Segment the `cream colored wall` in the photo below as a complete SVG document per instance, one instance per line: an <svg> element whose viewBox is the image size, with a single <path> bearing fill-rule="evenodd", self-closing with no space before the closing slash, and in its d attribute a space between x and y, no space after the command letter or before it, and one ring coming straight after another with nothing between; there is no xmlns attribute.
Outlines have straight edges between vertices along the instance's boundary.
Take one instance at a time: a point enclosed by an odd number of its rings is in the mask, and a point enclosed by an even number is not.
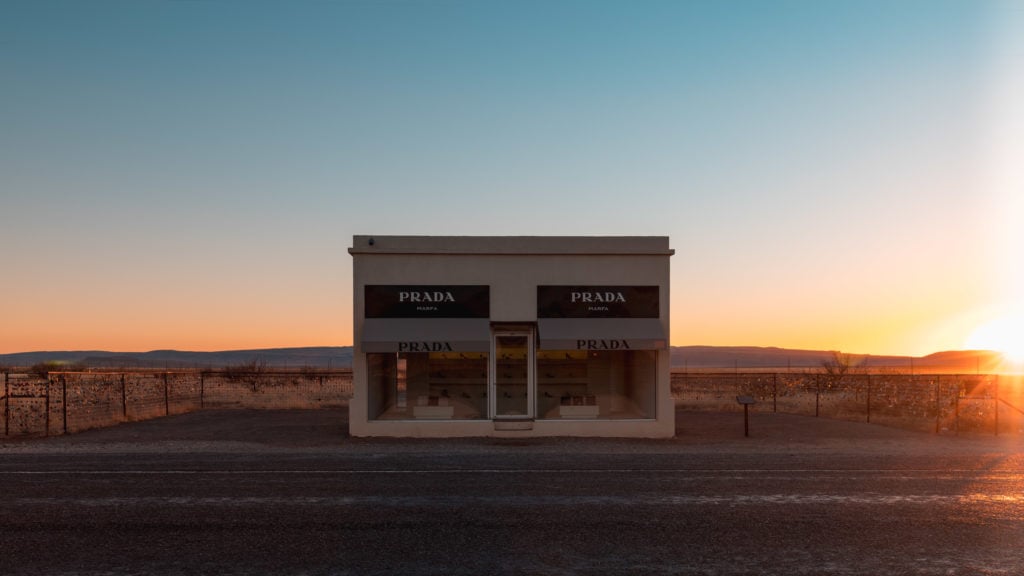
<svg viewBox="0 0 1024 576"><path fill-rule="evenodd" d="M583 238L540 241L535 238L513 238L503 244L500 238L486 238L481 244L458 238L455 254L412 254L390 253L386 250L409 250L411 245L420 250L443 251L448 245L436 238L423 238L419 244L406 237L375 237L375 246L368 246L368 236L356 237L352 251L354 287L354 397L350 404L350 431L353 436L487 436L511 434L495 430L492 421L457 422L445 421L368 421L366 412L367 390L365 356L361 351L360 337L364 310L363 295L365 285L473 284L490 285L491 322L536 321L536 285L659 285L661 321L665 334L669 335L669 255L666 238ZM669 376L669 350L658 352L656 419L631 421L536 421L532 430L510 433L518 436L541 435L640 437L670 437L674 435L674 405L671 398ZM586 254L511 254L499 252L552 250L551 245L564 249L563 243L576 250L593 252ZM490 250L498 254L467 254L469 248L477 250ZM628 250L647 253L622 254L606 253ZM375 247L385 253L374 253Z"/></svg>
<svg viewBox="0 0 1024 576"><path fill-rule="evenodd" d="M491 321L532 321L536 319L536 286L577 284L592 285L661 285L660 302L665 303L668 297L668 258L661 256L532 256L510 255L488 256L390 255L375 256L358 254L354 256L355 296L359 307L364 285L372 284L474 284L491 285ZM667 323L666 306L662 306L662 317ZM363 310L356 308L357 315Z"/></svg>

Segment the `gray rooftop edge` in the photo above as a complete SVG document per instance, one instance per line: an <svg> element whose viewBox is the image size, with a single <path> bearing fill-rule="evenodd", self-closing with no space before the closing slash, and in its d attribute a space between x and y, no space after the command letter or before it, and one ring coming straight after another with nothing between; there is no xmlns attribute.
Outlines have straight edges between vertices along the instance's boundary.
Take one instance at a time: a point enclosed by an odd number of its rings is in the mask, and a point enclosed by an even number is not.
<svg viewBox="0 0 1024 576"><path fill-rule="evenodd" d="M665 236L395 236L355 235L349 253L353 255L374 254L512 255L644 255L673 256L674 250L669 247L669 237Z"/></svg>

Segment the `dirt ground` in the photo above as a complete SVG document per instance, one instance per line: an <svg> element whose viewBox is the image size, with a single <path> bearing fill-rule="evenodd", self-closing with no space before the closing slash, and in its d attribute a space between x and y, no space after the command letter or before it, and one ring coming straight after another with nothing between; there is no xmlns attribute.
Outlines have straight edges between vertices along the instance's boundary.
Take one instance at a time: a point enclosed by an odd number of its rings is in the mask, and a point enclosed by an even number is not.
<svg viewBox="0 0 1024 576"><path fill-rule="evenodd" d="M880 425L774 413L751 413L749 438L743 435L743 413L725 413L677 411L675 439L547 438L367 439L350 437L347 430L347 408L318 410L208 410L125 424L63 436L0 439L0 453L65 452L147 452L320 451L366 451L411 450L484 451L503 446L531 447L537 451L632 452L831 453L946 454L950 453L1015 452L1024 450L1024 439L1016 435L939 435L893 428Z"/></svg>

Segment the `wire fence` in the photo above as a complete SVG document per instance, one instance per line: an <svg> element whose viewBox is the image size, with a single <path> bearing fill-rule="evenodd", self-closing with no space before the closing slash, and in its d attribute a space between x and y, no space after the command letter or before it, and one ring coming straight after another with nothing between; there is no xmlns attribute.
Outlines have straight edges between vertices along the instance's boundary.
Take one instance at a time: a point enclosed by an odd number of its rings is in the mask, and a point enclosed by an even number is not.
<svg viewBox="0 0 1024 576"><path fill-rule="evenodd" d="M848 374L840 376L807 372L672 372L672 393L678 408L701 411L742 411L736 396L752 396L757 403L750 407L755 412L776 412L866 422L940 433L1024 434L1024 377L1019 375L903 374ZM0 401L4 437L56 435L210 408L253 408L258 409L321 408L346 406L353 394L351 370L313 371L248 371L228 369L219 371L153 372L52 372L45 378L19 373L4 373Z"/></svg>
<svg viewBox="0 0 1024 576"><path fill-rule="evenodd" d="M1024 432L1024 382L1021 375L978 374L974 375L948 374L844 374L778 372L774 373L697 373L673 372L672 391L678 407L698 411L743 411L736 396L751 396L757 401L752 410L764 412L778 412L877 423L897 427L942 433L981 432L996 434Z"/></svg>
<svg viewBox="0 0 1024 576"><path fill-rule="evenodd" d="M92 372L51 372L45 379L29 374L4 373L1 402L4 436L44 436L64 434L126 422L143 420L209 408L247 408L264 409L323 408L346 405L352 394L352 376L350 370L288 372L224 370L218 371L96 373Z"/></svg>

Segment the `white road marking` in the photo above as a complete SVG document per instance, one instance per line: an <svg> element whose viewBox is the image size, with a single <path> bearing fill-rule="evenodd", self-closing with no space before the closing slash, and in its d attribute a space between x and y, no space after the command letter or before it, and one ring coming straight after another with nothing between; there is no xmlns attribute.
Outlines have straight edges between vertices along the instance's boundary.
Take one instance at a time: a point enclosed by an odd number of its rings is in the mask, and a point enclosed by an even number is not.
<svg viewBox="0 0 1024 576"><path fill-rule="evenodd" d="M121 506L181 506L185 507L286 505L291 506L366 506L400 508L442 506L449 506L454 503L476 505L522 506L526 507L559 505L566 506L667 506L724 505L733 506L756 505L893 505L897 504L918 505L976 505L983 504L1003 505L1024 503L1024 496L1017 494L915 494L893 495L872 493L850 495L828 494L747 494L725 495L641 495L618 496L611 495L589 496L562 495L534 496L336 496L255 497L235 496L202 497L184 496L125 497L30 497L7 499L0 498L0 505L29 506L65 506L98 507Z"/></svg>
<svg viewBox="0 0 1024 576"><path fill-rule="evenodd" d="M457 468L453 469L224 469L192 470L184 469L148 470L0 470L0 476L37 475L84 475L301 475L353 475L470 474L678 474L693 477L719 478L763 478L782 479L828 477L839 475L853 480L859 475L869 475L873 478L897 478L918 479L922 477L937 478L960 478L966 476L977 478L997 477L1001 478L1024 477L1024 470L1006 470L1002 471L965 469L733 469L714 470L710 469L586 468L582 469L542 468Z"/></svg>

